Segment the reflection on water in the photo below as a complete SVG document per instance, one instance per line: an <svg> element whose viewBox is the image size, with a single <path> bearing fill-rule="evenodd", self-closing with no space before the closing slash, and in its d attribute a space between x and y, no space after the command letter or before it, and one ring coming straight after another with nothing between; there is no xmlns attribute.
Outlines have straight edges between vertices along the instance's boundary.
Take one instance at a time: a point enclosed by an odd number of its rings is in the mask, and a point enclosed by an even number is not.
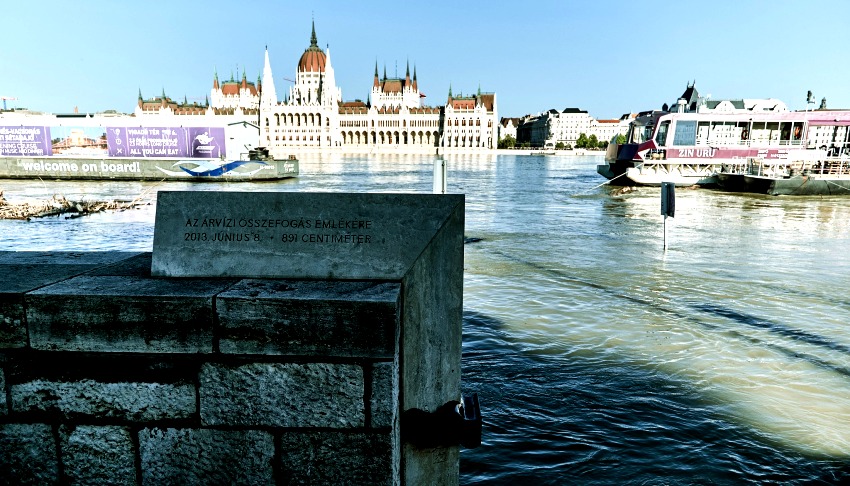
<svg viewBox="0 0 850 486"><path fill-rule="evenodd" d="M730 194L707 190L677 189L676 217L667 220L668 250L663 251L659 189L645 188L614 197L595 171L597 157L447 157L449 191L466 193L467 235L482 240L465 246L464 391L479 393L485 420L483 447L461 452L462 484L566 483L737 484L742 482L835 483L850 477L850 253L850 198L793 198ZM50 183L0 182L7 199L63 194L67 197L145 199L152 203L139 209L66 221L58 218L28 222L0 221L0 245L5 249L151 250L157 190L430 192L433 158L420 156L348 157L333 156L302 160L300 178L280 183L240 184Z"/></svg>

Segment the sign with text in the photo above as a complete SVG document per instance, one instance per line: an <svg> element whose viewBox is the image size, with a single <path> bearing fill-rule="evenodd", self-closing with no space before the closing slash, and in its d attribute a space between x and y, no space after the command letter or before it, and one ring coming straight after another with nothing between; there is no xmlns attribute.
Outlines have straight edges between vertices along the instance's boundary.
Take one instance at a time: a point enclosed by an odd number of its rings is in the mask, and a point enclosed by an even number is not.
<svg viewBox="0 0 850 486"><path fill-rule="evenodd" d="M463 221L464 195L246 192L160 191L158 195L154 236L152 274L156 276L183 277L248 277L368 279L400 279L450 217Z"/></svg>
<svg viewBox="0 0 850 486"><path fill-rule="evenodd" d="M223 127L112 127L107 129L107 139L110 157L169 157L192 158L218 158L225 153L225 136Z"/></svg>
<svg viewBox="0 0 850 486"><path fill-rule="evenodd" d="M119 127L65 126L0 126L0 156L65 157L157 158L170 157L179 158L216 159L226 154L225 127Z"/></svg>
<svg viewBox="0 0 850 486"><path fill-rule="evenodd" d="M52 155L49 133L49 127L23 126L0 126L0 155L17 156L48 156Z"/></svg>

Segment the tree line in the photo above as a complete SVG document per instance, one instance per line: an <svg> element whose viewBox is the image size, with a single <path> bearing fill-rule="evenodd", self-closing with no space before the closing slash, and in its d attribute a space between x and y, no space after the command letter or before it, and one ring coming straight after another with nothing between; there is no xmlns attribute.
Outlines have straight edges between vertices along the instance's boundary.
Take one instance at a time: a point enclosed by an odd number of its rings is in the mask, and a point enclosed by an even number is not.
<svg viewBox="0 0 850 486"><path fill-rule="evenodd" d="M595 134L591 134L589 137L584 133L581 132L574 146L563 142L557 142L554 148L558 150L570 150L574 148L579 149L604 149L608 147L609 142L604 140L599 140ZM532 147L529 141L518 144L516 138L508 134L498 142L498 149L511 149L515 148L526 149ZM626 143L626 138L623 134L619 134L616 139L616 143L621 144Z"/></svg>

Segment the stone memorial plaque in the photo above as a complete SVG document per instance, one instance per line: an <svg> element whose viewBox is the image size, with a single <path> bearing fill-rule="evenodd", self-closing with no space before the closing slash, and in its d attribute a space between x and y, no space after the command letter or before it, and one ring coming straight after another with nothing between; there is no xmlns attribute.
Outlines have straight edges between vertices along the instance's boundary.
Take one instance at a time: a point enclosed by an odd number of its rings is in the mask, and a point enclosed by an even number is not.
<svg viewBox="0 0 850 486"><path fill-rule="evenodd" d="M158 195L151 272L155 276L180 277L245 277L343 279L401 279L433 238L447 222L460 223L459 239L463 237L464 195L424 194L325 193L161 191Z"/></svg>

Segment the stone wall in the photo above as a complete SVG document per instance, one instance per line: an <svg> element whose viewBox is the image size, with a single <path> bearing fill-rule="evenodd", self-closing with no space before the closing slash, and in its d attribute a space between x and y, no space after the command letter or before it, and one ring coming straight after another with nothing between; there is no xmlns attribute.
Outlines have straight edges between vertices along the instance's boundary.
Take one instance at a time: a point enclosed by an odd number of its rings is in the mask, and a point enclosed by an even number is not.
<svg viewBox="0 0 850 486"><path fill-rule="evenodd" d="M399 397L399 355L402 285L397 282L151 278L151 254L0 252L0 419L0 484L392 484L400 482Z"/></svg>

